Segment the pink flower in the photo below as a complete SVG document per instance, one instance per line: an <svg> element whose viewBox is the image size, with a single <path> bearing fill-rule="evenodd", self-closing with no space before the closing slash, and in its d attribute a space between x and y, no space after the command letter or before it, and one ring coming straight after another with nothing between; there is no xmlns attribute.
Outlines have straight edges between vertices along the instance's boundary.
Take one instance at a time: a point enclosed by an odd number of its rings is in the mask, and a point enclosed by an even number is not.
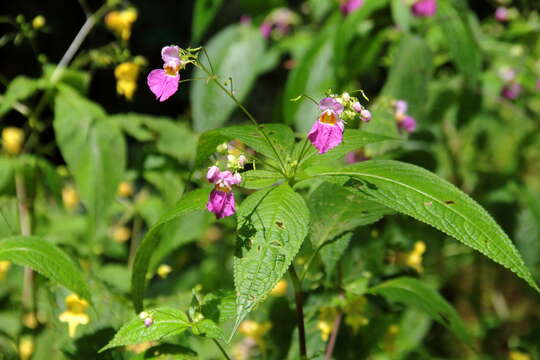
<svg viewBox="0 0 540 360"><path fill-rule="evenodd" d="M392 103L392 104L395 110L395 113L404 115L407 111L408 109L408 104L406 101L402 100L397 100Z"/></svg>
<svg viewBox="0 0 540 360"><path fill-rule="evenodd" d="M411 133L415 131L417 125L416 121L413 117L409 116L404 116L398 123L398 127L408 133Z"/></svg>
<svg viewBox="0 0 540 360"><path fill-rule="evenodd" d="M353 12L363 5L364 1L365 0L345 0L347 1L342 1L340 8L343 14L347 15Z"/></svg>
<svg viewBox="0 0 540 360"><path fill-rule="evenodd" d="M502 80L506 82L511 82L515 80L517 76L517 71L511 68L503 68L499 70L499 74Z"/></svg>
<svg viewBox="0 0 540 360"><path fill-rule="evenodd" d="M513 83L506 85L502 88L501 92L501 96L509 100L514 100L518 98L521 93L522 89L521 85L518 83Z"/></svg>
<svg viewBox="0 0 540 360"><path fill-rule="evenodd" d="M341 143L343 137L344 125L339 116L343 111L343 105L334 99L332 98L325 98L320 101L319 106L322 113L308 134L308 138L311 142L318 150L320 154L323 154Z"/></svg>
<svg viewBox="0 0 540 360"><path fill-rule="evenodd" d="M263 22L260 27L260 31L262 35L265 39L267 39L271 36L272 30L272 24L267 22Z"/></svg>
<svg viewBox="0 0 540 360"><path fill-rule="evenodd" d="M507 8L500 6L502 7L498 7L495 12L495 19L500 22L505 22L509 20L509 13Z"/></svg>
<svg viewBox="0 0 540 360"><path fill-rule="evenodd" d="M178 89L180 77L179 73L182 63L179 56L179 50L178 46L165 46L161 52L162 58L164 62L163 69L155 69L150 72L147 78L147 83L151 91L155 94L157 99L161 102L163 102L175 93Z"/></svg>
<svg viewBox="0 0 540 360"><path fill-rule="evenodd" d="M366 156L363 150L356 150L348 153L347 154L345 158L345 162L348 164L353 164L355 163L365 161L370 159Z"/></svg>
<svg viewBox="0 0 540 360"><path fill-rule="evenodd" d="M540 80L539 78L536 82L536 88L539 92L540 90Z"/></svg>
<svg viewBox="0 0 540 360"><path fill-rule="evenodd" d="M213 166L210 167L206 176L209 182L215 184L215 187L210 194L207 206L208 211L214 213L218 219L232 215L236 212L234 195L232 191L232 186L239 184L242 180L241 176L237 173L233 174L229 171L220 172L219 168Z"/></svg>
<svg viewBox="0 0 540 360"><path fill-rule="evenodd" d="M245 14L240 17L240 23L243 25L250 25L252 20L252 19L249 15L245 15Z"/></svg>
<svg viewBox="0 0 540 360"><path fill-rule="evenodd" d="M418 0L413 4L412 8L412 12L414 16L419 17L430 17L434 15L437 9L437 5L436 0Z"/></svg>

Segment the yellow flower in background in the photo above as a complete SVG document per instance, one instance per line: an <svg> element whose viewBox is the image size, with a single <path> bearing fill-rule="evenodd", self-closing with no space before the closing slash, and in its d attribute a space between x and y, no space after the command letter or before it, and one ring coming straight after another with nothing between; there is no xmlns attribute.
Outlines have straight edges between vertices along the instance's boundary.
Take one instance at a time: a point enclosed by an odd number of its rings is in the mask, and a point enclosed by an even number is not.
<svg viewBox="0 0 540 360"><path fill-rule="evenodd" d="M2 144L4 149L8 154L15 155L21 152L24 139L24 133L22 129L15 127L5 127L2 132Z"/></svg>
<svg viewBox="0 0 540 360"><path fill-rule="evenodd" d="M43 27L46 23L46 20L44 16L40 15L37 15L32 21L32 27L35 29L39 29Z"/></svg>
<svg viewBox="0 0 540 360"><path fill-rule="evenodd" d="M515 350L511 351L510 350L508 357L509 360L532 360L532 357L529 355L525 353Z"/></svg>
<svg viewBox="0 0 540 360"><path fill-rule="evenodd" d="M166 264L163 264L159 266L157 270L157 274L162 278L164 279L165 278L172 272L172 267Z"/></svg>
<svg viewBox="0 0 540 360"><path fill-rule="evenodd" d="M345 323L352 328L354 334L356 333L360 327L368 324L369 320L363 315L365 307L367 303L366 297L359 296L354 298L347 303L343 309L345 315Z"/></svg>
<svg viewBox="0 0 540 360"><path fill-rule="evenodd" d="M124 181L120 183L118 189L118 195L122 197L128 197L132 195L133 193L134 192L132 183L127 181Z"/></svg>
<svg viewBox="0 0 540 360"><path fill-rule="evenodd" d="M35 346L33 341L32 338L28 337L23 337L20 342L19 345L19 356L20 360L25 360L30 359L35 349Z"/></svg>
<svg viewBox="0 0 540 360"><path fill-rule="evenodd" d="M33 329L35 329L38 325L39 323L35 313L33 312L31 312L24 314L22 323L28 328Z"/></svg>
<svg viewBox="0 0 540 360"><path fill-rule="evenodd" d="M8 261L0 261L0 280L2 280L5 278L8 271L11 266L11 263Z"/></svg>
<svg viewBox="0 0 540 360"><path fill-rule="evenodd" d="M319 315L319 320L317 324L317 328L321 333L321 337L323 341L328 341L329 337L333 330L335 320L338 315L338 310L334 307L321 307Z"/></svg>
<svg viewBox="0 0 540 360"><path fill-rule="evenodd" d="M62 198L64 206L68 211L74 211L79 203L79 196L75 188L71 185L66 185L62 190Z"/></svg>
<svg viewBox="0 0 540 360"><path fill-rule="evenodd" d="M119 95L123 95L126 99L131 100L137 87L137 80L139 73L139 67L136 63L130 62L125 62L118 65L115 69L114 73L117 80L117 92Z"/></svg>
<svg viewBox="0 0 540 360"><path fill-rule="evenodd" d="M108 28L114 32L124 40L129 40L131 33L131 29L132 25L136 20L138 15L137 10L133 8L131 8L121 11L113 11L109 12L105 18L105 23Z"/></svg>
<svg viewBox="0 0 540 360"><path fill-rule="evenodd" d="M79 298L77 294L71 294L65 298L67 309L67 311L63 312L59 317L60 322L68 322L69 335L71 338L75 337L76 331L78 325L85 325L89 323L90 318L85 312L86 308L89 306L88 302L84 300Z"/></svg>
<svg viewBox="0 0 540 360"><path fill-rule="evenodd" d="M422 264L423 256L426 250L426 244L422 241L417 241L414 245L412 251L398 254L397 261L398 264L410 267L414 269L419 273L423 273L423 268Z"/></svg>
<svg viewBox="0 0 540 360"><path fill-rule="evenodd" d="M137 344L129 345L126 346L126 350L127 350L136 354L139 354L144 352L154 346L158 344L157 342L153 341L148 341L150 342L145 342Z"/></svg>
<svg viewBox="0 0 540 360"><path fill-rule="evenodd" d="M267 346L263 339L265 335L272 327L271 322L258 323L258 322L250 320L246 320L241 323L239 327L239 332L255 341L259 347L264 349Z"/></svg>
<svg viewBox="0 0 540 360"><path fill-rule="evenodd" d="M286 294L288 286L288 284L286 280L280 280L273 289L270 293L271 296L277 296L275 297L283 296Z"/></svg>
<svg viewBox="0 0 540 360"><path fill-rule="evenodd" d="M120 225L113 226L112 233L113 240L119 243L123 243L130 239L131 235L131 231L128 227Z"/></svg>

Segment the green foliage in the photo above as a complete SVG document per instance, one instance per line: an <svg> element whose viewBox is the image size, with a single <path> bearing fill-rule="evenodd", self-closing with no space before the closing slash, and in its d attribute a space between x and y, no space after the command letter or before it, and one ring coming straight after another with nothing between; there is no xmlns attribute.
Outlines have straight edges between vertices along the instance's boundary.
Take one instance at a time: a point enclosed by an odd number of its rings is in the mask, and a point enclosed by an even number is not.
<svg viewBox="0 0 540 360"><path fill-rule="evenodd" d="M250 65L258 62L264 55L264 42L257 29L247 26L236 25L228 27L211 39L205 48L211 60L211 64L202 52L200 61L212 70L219 79L226 83L241 103L246 98L258 74L257 67ZM193 79L200 79L193 82L191 90L191 101L193 112L195 130L200 132L221 126L227 121L237 106L216 84L205 81L206 76L202 70L198 69L194 72Z"/></svg>
<svg viewBox="0 0 540 360"><path fill-rule="evenodd" d="M13 236L0 240L0 261L10 261L23 266L27 266L46 277L71 290L91 302L91 295L86 282L80 270L64 252L54 245L39 237Z"/></svg>
<svg viewBox="0 0 540 360"><path fill-rule="evenodd" d="M195 0L195 6L193 15L192 32L192 41L197 44L201 39L213 20L217 14L224 0Z"/></svg>
<svg viewBox="0 0 540 360"><path fill-rule="evenodd" d="M3 96L2 100L0 104L0 117L10 110L16 102L24 100L34 94L38 90L43 87L43 81L36 79L31 78L24 76L19 76L12 80L6 90Z"/></svg>
<svg viewBox="0 0 540 360"><path fill-rule="evenodd" d="M418 279L405 277L400 277L382 283L370 289L368 293L380 295L392 302L398 302L423 311L436 321L451 330L458 338L471 345L471 338L461 318L455 309L436 291Z"/></svg>
<svg viewBox="0 0 540 360"><path fill-rule="evenodd" d="M186 314L176 309L163 307L165 308L158 308L145 311L146 318L152 318L152 325L146 326L143 319L139 316L134 317L131 321L127 322L116 334L114 338L104 347L99 351L101 352L115 347L141 343L151 341L158 341L165 338L183 333L191 326Z"/></svg>
<svg viewBox="0 0 540 360"><path fill-rule="evenodd" d="M264 299L286 272L308 232L309 216L309 211L302 197L291 189L286 183L277 187L259 191L245 199L238 211L237 238L237 247L234 259L234 273L235 287L237 294L237 312L235 329L253 308Z"/></svg>

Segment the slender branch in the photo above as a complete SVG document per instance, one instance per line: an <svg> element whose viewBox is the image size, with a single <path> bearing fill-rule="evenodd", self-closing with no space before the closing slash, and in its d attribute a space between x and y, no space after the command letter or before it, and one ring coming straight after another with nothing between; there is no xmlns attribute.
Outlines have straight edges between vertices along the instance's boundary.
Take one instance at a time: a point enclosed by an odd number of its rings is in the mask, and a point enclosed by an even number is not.
<svg viewBox="0 0 540 360"><path fill-rule="evenodd" d="M28 199L26 189L25 180L20 170L18 170L15 174L16 196L18 201L20 229L23 236L31 236L31 217L28 203ZM23 287L22 298L23 308L27 310L32 309L33 270L28 267L24 267Z"/></svg>
<svg viewBox="0 0 540 360"><path fill-rule="evenodd" d="M230 360L232 360L231 359L225 350L222 346L216 339L212 339L213 341L220 350L223 355L225 359Z"/></svg>
<svg viewBox="0 0 540 360"><path fill-rule="evenodd" d="M294 265L291 265L289 269L289 274L291 278L295 292L296 307L298 328L299 339L299 343L300 359L307 359L306 340L305 334L304 319L303 309L302 290L301 282L300 281L295 270Z"/></svg>
<svg viewBox="0 0 540 360"><path fill-rule="evenodd" d="M343 314L341 311L336 318L333 325L333 329L331 335L326 351L325 355L324 360L331 360L335 346Z"/></svg>

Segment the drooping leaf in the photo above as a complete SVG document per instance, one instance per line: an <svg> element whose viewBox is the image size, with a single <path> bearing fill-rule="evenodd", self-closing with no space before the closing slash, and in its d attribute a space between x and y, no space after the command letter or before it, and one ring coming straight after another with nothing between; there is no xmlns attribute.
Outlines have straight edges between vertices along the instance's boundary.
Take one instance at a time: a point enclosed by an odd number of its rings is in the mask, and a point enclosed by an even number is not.
<svg viewBox="0 0 540 360"><path fill-rule="evenodd" d="M182 333L188 329L191 325L186 314L179 310L171 308L158 308L150 310L146 310L147 315L154 321L149 327L145 326L144 320L137 316L128 322L119 330L111 341L99 351L102 352L111 348L151 341L158 341L164 338Z"/></svg>
<svg viewBox="0 0 540 360"><path fill-rule="evenodd" d="M331 179L337 176L349 177L349 180L342 180L344 186L356 191L367 199L378 202L390 208L413 217L434 227L478 251L512 271L540 293L540 290L518 252L506 234L487 212L473 200L454 186L426 170L416 166L396 161L384 160L372 160L353 165L336 171L317 171L314 176L328 175Z"/></svg>
<svg viewBox="0 0 540 360"><path fill-rule="evenodd" d="M74 177L82 200L89 211L94 224L99 223L116 195L118 186L122 179L126 163L126 145L122 134L114 123L106 119L106 115L100 106L80 97L72 90L62 86L62 90L56 98L55 105L55 118L53 123L57 141L63 156L70 170Z"/></svg>
<svg viewBox="0 0 540 360"><path fill-rule="evenodd" d="M224 0L195 0L195 6L193 15L192 30L192 42L196 44L200 41L209 26L219 10Z"/></svg>
<svg viewBox="0 0 540 360"><path fill-rule="evenodd" d="M91 295L81 271L65 253L57 247L41 238L34 236L27 237L23 236L13 236L0 240L0 260L7 260L22 266L26 266L31 268L39 273L76 293L83 298L91 302Z"/></svg>
<svg viewBox="0 0 540 360"><path fill-rule="evenodd" d="M43 87L43 82L39 79L35 79L24 76L18 76L10 82L0 102L0 117L7 113L16 102L24 100L29 97L33 94L39 89Z"/></svg>
<svg viewBox="0 0 540 360"><path fill-rule="evenodd" d="M369 293L383 296L391 302L399 302L411 307L419 309L425 312L436 321L446 327L451 331L460 339L466 343L471 344L470 335L461 318L455 309L436 291L418 279L406 277L400 277L382 283L370 289Z"/></svg>
<svg viewBox="0 0 540 360"><path fill-rule="evenodd" d="M294 126L299 132L307 132L317 117L318 107L310 101L304 99L299 101L291 101L291 99L297 98L299 95L306 94L317 99L324 97L324 93L334 85L335 81L333 69L333 50L334 52L333 36L336 26L337 18L335 15L327 24L318 36L314 38L309 48L289 75L287 80L283 102L283 107L285 122Z"/></svg>
<svg viewBox="0 0 540 360"><path fill-rule="evenodd" d="M181 216L187 218L196 212L204 211L210 190L209 188L204 188L193 191L186 194L179 200L175 207L163 215L149 230L143 239L137 251L132 270L131 287L132 300L136 311L139 312L143 310L143 299L146 286L146 276L151 259L155 248L158 247L160 238L158 235L164 225Z"/></svg>
<svg viewBox="0 0 540 360"><path fill-rule="evenodd" d="M260 189L268 187L273 185L283 179L283 175L279 173L274 171L262 170L250 170L242 173L242 182L241 186L248 189Z"/></svg>
<svg viewBox="0 0 540 360"><path fill-rule="evenodd" d="M237 99L241 102L246 98L258 74L257 67L252 65L259 62L264 54L265 44L259 30L251 26L233 25L223 30L210 40L209 44L205 47L211 60L214 72L222 82L226 82L229 89L233 91ZM194 129L199 132L219 127L227 121L237 106L229 96L212 81L192 81L191 101L193 112ZM208 77L202 70L197 69L194 74L195 79ZM207 68L211 68L207 58L202 52L199 59Z"/></svg>
<svg viewBox="0 0 540 360"><path fill-rule="evenodd" d="M234 259L234 279L237 296L237 312L234 332L240 323L253 308L257 304L261 302L283 276L297 253L308 231L309 217L309 211L302 197L291 189L287 184L265 190L261 190L251 195L243 201L237 215L238 222L237 243L237 248Z"/></svg>

